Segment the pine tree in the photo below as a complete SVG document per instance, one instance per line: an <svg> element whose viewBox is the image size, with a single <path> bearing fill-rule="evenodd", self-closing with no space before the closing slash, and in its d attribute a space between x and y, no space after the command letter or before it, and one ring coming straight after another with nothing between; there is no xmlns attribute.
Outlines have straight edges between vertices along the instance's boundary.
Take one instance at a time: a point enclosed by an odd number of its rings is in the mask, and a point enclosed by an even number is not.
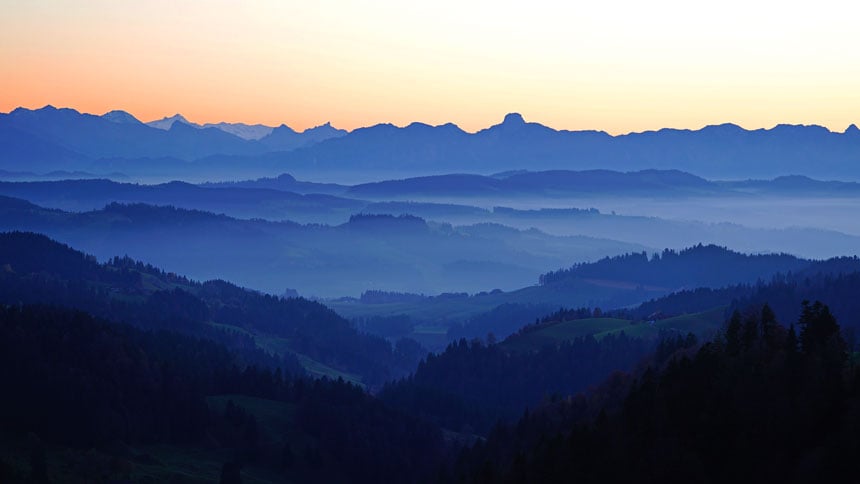
<svg viewBox="0 0 860 484"><path fill-rule="evenodd" d="M759 322L758 322L755 314L749 314L744 321L742 333L742 340L743 348L748 351L754 349L759 341L760 334L759 333Z"/></svg>
<svg viewBox="0 0 860 484"><path fill-rule="evenodd" d="M740 335L742 327L741 319L741 315L739 311L735 310L732 315L727 326L725 335L726 341L726 352L731 355L736 355L740 352L741 346L741 335Z"/></svg>
<svg viewBox="0 0 860 484"><path fill-rule="evenodd" d="M788 331L785 342L785 349L788 356L792 357L798 354L798 340L795 329L794 324L791 324Z"/></svg>
<svg viewBox="0 0 860 484"><path fill-rule="evenodd" d="M761 318L760 322L761 326L761 335L764 342L769 348L772 348L774 344L774 338L776 330L778 326L775 313L767 303L765 303L761 311Z"/></svg>
<svg viewBox="0 0 860 484"><path fill-rule="evenodd" d="M835 319L827 306L818 301L810 305L809 301L803 301L803 307L801 317L799 322L802 326L800 338L803 354L810 355L814 354L823 355L827 350L831 340L835 338L841 339L839 327Z"/></svg>

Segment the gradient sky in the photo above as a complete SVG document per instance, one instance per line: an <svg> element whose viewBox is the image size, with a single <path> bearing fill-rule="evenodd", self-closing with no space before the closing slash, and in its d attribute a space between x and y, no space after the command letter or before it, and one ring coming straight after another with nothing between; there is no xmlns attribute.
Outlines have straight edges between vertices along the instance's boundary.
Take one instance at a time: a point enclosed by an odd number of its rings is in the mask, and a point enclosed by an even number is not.
<svg viewBox="0 0 860 484"><path fill-rule="evenodd" d="M414 120L435 124L452 121L471 132L497 122L510 110L559 129L598 129L618 133L666 127L694 127L731 121L748 128L769 127L779 123L821 124L838 131L860 120L860 11L849 2L663 1L520 2L435 0L431 2L367 1L86 0L0 0L0 111L51 104L99 114L112 109L125 109L145 121L180 112L195 122L286 123L298 130L328 121L348 129L383 122L405 125Z"/></svg>

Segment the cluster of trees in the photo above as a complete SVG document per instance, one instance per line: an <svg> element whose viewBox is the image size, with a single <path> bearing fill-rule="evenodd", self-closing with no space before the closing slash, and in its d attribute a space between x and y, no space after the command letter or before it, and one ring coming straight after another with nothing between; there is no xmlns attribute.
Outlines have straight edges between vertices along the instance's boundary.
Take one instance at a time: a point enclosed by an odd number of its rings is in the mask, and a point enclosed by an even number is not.
<svg viewBox="0 0 860 484"><path fill-rule="evenodd" d="M371 385L380 384L398 370L393 367L394 356L392 344L380 337L358 332L349 322L322 304L301 298L287 299L246 290L224 281L203 282L198 296L212 309L211 317L213 322L239 328L288 340L292 350L336 367L362 374L364 382Z"/></svg>
<svg viewBox="0 0 860 484"><path fill-rule="evenodd" d="M108 320L126 323L149 329L164 329L212 339L244 354L248 363L263 364L268 357L254 341L258 334L287 341L291 350L337 368L361 375L364 383L373 386L410 371L421 354L400 355L396 348L411 349L410 345L394 345L382 337L359 332L349 322L321 304L300 298L285 299L248 290L223 281L195 282L124 257L111 259L108 263L100 264L92 257L38 234L13 232L0 235L0 303L49 304L78 309ZM286 352L275 365L301 372L297 358Z"/></svg>
<svg viewBox="0 0 860 484"><path fill-rule="evenodd" d="M694 351L687 349L675 352L666 365L651 367L630 380L623 397L615 400L576 399L555 403L525 416L515 425L496 427L488 439L463 453L454 468L453 475L464 482L675 482L682 481L705 482L756 481L799 482L838 480L852 474L854 457L860 448L860 369L851 363L840 328L827 305L804 302L796 326L782 327L768 305L733 313L722 336Z"/></svg>
<svg viewBox="0 0 860 484"><path fill-rule="evenodd" d="M694 313L720 306L729 306L727 317L734 310L767 303L781 321L796 321L801 315L801 300L825 300L849 335L860 330L860 300L854 296L860 291L860 274L857 270L858 258L837 258L820 262L799 273L776 274L766 282L760 281L754 284L737 284L718 289L704 288L681 291L644 303L633 309L621 311L612 311L612 315L625 315L630 319L642 319L655 312L674 314Z"/></svg>
<svg viewBox="0 0 860 484"><path fill-rule="evenodd" d="M43 307L18 307L0 307L0 379L9 391L0 402L2 420L7 428L21 433L31 431L54 442L80 446L91 446L117 439L129 442L184 441L200 435L208 413L202 397L208 393L217 393L219 386L240 376L229 353L220 345L167 332L144 332L125 325L111 325L81 312Z"/></svg>
<svg viewBox="0 0 860 484"><path fill-rule="evenodd" d="M646 252L628 254L605 258L592 263L581 263L568 268L540 275L539 281L540 285L560 284L573 279L590 278L630 281L643 285L673 288L682 286L695 287L703 286L716 287L744 282L751 282L778 273L796 272L809 266L812 262L785 254L750 255L732 251L724 247L700 244L680 251L667 249L650 257Z"/></svg>
<svg viewBox="0 0 860 484"><path fill-rule="evenodd" d="M352 215L351 214L347 227L357 229L377 230L382 229L391 230L393 234L402 231L427 230L428 226L425 220L422 218L406 214L397 215L383 214L367 214L361 213Z"/></svg>
<svg viewBox="0 0 860 484"><path fill-rule="evenodd" d="M445 449L437 428L389 408L356 386L341 381L301 379L281 370L239 365L235 355L218 343L167 331L146 331L127 325L106 322L79 311L45 306L0 306L0 385L9 390L0 401L0 415L4 438L25 442L29 433L45 443L84 449L113 447L118 442L129 445L166 443L219 448L237 468L250 464L281 470L290 475L319 476L323 469L341 469L340 479L355 482L399 481L403 475L430 475L442 461ZM224 394L248 396L290 404L295 411L283 417L291 422L287 429L261 429L251 411L231 402L223 413L212 412L205 397ZM305 447L292 449L291 439L298 433L305 435ZM35 465L32 474L45 473ZM274 441L285 442L273 447L268 444Z"/></svg>
<svg viewBox="0 0 860 484"><path fill-rule="evenodd" d="M361 295L359 299L360 303L369 304L405 303L418 302L428 298L422 294L407 293L401 292L377 290L366 290Z"/></svg>
<svg viewBox="0 0 860 484"><path fill-rule="evenodd" d="M607 336L599 341L590 336L579 338L553 346L548 346L534 352L520 352L510 351L500 344L484 344L479 340L469 341L462 339L452 344L440 355L430 354L418 367L413 375L385 386L378 396L392 406L433 421L444 427L467 433L485 434L498 420L510 421L520 416L526 408L536 406L546 399L578 393L599 382L607 375L616 370L628 371L655 348L655 342L631 338L622 333Z"/></svg>
<svg viewBox="0 0 860 484"><path fill-rule="evenodd" d="M516 335L523 335L561 322L594 318L601 318L605 316L604 312L599 307L591 308L583 307L581 308L569 309L561 308L550 314L536 319L534 323L523 326L517 330Z"/></svg>

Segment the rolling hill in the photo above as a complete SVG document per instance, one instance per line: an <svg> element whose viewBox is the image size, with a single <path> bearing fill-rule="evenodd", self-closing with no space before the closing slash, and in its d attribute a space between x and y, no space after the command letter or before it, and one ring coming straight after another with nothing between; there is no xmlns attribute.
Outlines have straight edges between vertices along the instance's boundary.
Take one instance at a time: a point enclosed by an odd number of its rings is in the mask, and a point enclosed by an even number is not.
<svg viewBox="0 0 860 484"><path fill-rule="evenodd" d="M511 289L533 283L541 272L577 260L594 260L606 255L641 250L642 246L586 237L556 237L535 230L522 231L496 225L453 226L428 222L414 217L397 217L382 215L354 215L344 224L326 225L239 219L207 212L139 204L111 204L100 210L77 213L48 209L16 199L0 199L0 230L23 230L40 232L92 253L103 259L124 254L201 279L225 278L246 286L280 295L288 288L298 289L301 294L333 297L360 293L369 289L432 293L455 291L477 292L492 287Z"/></svg>

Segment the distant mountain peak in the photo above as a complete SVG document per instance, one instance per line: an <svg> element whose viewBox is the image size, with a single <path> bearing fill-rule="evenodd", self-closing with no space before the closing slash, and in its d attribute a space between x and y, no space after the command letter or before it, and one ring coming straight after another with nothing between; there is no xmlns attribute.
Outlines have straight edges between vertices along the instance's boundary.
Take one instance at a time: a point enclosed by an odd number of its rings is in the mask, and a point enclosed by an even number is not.
<svg viewBox="0 0 860 484"><path fill-rule="evenodd" d="M167 129L168 131L179 130L192 129L196 129L197 127L185 122L175 121Z"/></svg>
<svg viewBox="0 0 860 484"><path fill-rule="evenodd" d="M297 133L294 129L287 125L283 123L281 125L273 129L273 130L272 134L279 133Z"/></svg>
<svg viewBox="0 0 860 484"><path fill-rule="evenodd" d="M121 110L113 110L106 113L101 116L102 118L115 123L138 124L142 124L139 120L129 113L125 111Z"/></svg>
<svg viewBox="0 0 860 484"><path fill-rule="evenodd" d="M336 128L329 122L324 123L324 124L303 130L303 134L325 134L334 136L339 135L343 135L347 134L347 131Z"/></svg>
<svg viewBox="0 0 860 484"><path fill-rule="evenodd" d="M526 123L524 119L521 114L517 113L508 113L504 118L502 124L506 126L516 126L525 125Z"/></svg>
<svg viewBox="0 0 860 484"><path fill-rule="evenodd" d="M860 128L858 128L856 124L852 124L845 130L844 134L847 134L856 135L860 134Z"/></svg>
<svg viewBox="0 0 860 484"><path fill-rule="evenodd" d="M172 116L166 117L161 120L162 121L171 121L175 122L177 121L182 122L188 124L190 124L188 120L182 115L178 113L177 113Z"/></svg>
<svg viewBox="0 0 860 484"><path fill-rule="evenodd" d="M72 108L58 108L49 104L37 109L31 109L23 107L17 107L8 114L27 116L33 115L37 116L42 115L47 115L52 116L59 113L79 115L82 113Z"/></svg>
<svg viewBox="0 0 860 484"><path fill-rule="evenodd" d="M701 130L717 131L729 133L733 133L738 132L745 131L744 128L737 124L729 122L724 123L706 126ZM671 128L663 128L666 129L673 129Z"/></svg>
<svg viewBox="0 0 860 484"><path fill-rule="evenodd" d="M148 126L153 127L158 129L167 130L171 129L176 122L181 123L186 125L195 127L199 127L199 126L189 121L181 114L178 113L168 117L146 123Z"/></svg>
<svg viewBox="0 0 860 484"><path fill-rule="evenodd" d="M215 128L220 130L247 140L258 140L270 134L274 129L273 127L260 124L249 125L244 123L236 123L220 122L218 123L207 123L202 126L204 128Z"/></svg>

